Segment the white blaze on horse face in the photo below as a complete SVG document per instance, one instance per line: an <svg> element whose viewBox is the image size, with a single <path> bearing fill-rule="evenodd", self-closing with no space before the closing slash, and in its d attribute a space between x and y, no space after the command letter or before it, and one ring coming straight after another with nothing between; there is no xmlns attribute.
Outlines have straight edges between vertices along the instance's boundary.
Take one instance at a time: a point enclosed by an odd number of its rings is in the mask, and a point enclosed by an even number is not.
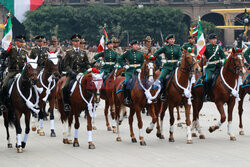
<svg viewBox="0 0 250 167"><path fill-rule="evenodd" d="M58 52L54 53L48 53L48 59L52 61L54 65L57 65L59 61L58 57L56 56L58 56Z"/></svg>
<svg viewBox="0 0 250 167"><path fill-rule="evenodd" d="M103 79L102 81L103 72L102 74L96 74L92 73L92 75L93 83L95 84L97 91L99 88L100 90L103 83Z"/></svg>
<svg viewBox="0 0 250 167"><path fill-rule="evenodd" d="M154 81L153 74L154 64L150 62L149 64L148 62L149 76L149 82L153 83Z"/></svg>
<svg viewBox="0 0 250 167"><path fill-rule="evenodd" d="M27 64L30 64L33 69L37 69L38 65L37 63L38 57L35 58L37 59L32 59L27 56L26 57Z"/></svg>

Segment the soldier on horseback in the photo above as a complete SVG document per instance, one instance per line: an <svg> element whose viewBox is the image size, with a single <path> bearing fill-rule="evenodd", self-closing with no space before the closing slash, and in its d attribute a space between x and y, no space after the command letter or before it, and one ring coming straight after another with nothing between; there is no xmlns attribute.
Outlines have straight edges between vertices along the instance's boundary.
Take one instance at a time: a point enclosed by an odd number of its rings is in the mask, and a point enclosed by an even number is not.
<svg viewBox="0 0 250 167"><path fill-rule="evenodd" d="M1 59L8 59L8 73L6 77L4 78L2 87L0 91L1 104L3 104L0 107L0 113L5 111L8 100L8 87L10 79L14 78L15 75L21 72L22 72L22 70L26 61L26 56L28 56L28 52L27 51L23 49L23 46L25 41L25 37L22 35L15 37L15 45L17 46L12 47L8 52L4 52Z"/></svg>
<svg viewBox="0 0 250 167"><path fill-rule="evenodd" d="M211 89L212 85L213 78L212 78L214 73L215 74L221 67L226 58L226 57L223 50L221 46L217 44L217 38L216 34L212 33L211 33L208 38L209 38L209 43L206 47L206 49L204 53L205 56L207 61L206 63L207 65L205 71L205 81L203 85L203 89L204 89L203 93L204 101L207 101L208 99L207 94L209 89Z"/></svg>
<svg viewBox="0 0 250 167"><path fill-rule="evenodd" d="M115 65L117 61L117 56L118 58L117 52L113 51L113 44L112 40L110 40L105 44L107 45L107 49L106 49L102 52L99 53L94 56L94 59L98 61L99 58L102 57L103 57L104 60L103 65L101 68L101 73L104 72L103 79L105 81L109 74L115 69Z"/></svg>
<svg viewBox="0 0 250 167"><path fill-rule="evenodd" d="M164 101L166 100L166 76L172 73L177 67L182 55L181 47L175 44L175 37L173 34L169 34L166 39L166 40L168 44L158 50L154 53L155 58L156 57L162 53L166 54L165 55L166 60L162 60L163 64L164 63L160 76L158 80L160 81L162 85L161 96L161 100Z"/></svg>
<svg viewBox="0 0 250 167"><path fill-rule="evenodd" d="M125 75L124 92L124 104L128 105L132 103L131 98L130 89L126 87L128 86L127 84L133 76L134 75L139 73L144 62L144 56L142 52L138 51L139 47L139 43L137 40L133 40L130 44L132 48L133 49L128 50L118 58L118 62L122 67L124 66L126 70ZM124 65L126 64L123 62L127 62L128 64Z"/></svg>
<svg viewBox="0 0 250 167"><path fill-rule="evenodd" d="M182 46L182 49L190 52L192 51L192 48L196 48L195 41L195 37L190 35L189 37L188 35L188 42L183 44L185 45ZM196 53L196 52L197 51L193 52Z"/></svg>
<svg viewBox="0 0 250 167"><path fill-rule="evenodd" d="M78 73L82 73L86 71L90 66L88 58L86 52L80 49L80 41L81 37L79 34L75 34L71 37L72 45L73 43L73 48L66 51L66 53L65 57L63 61L64 62L65 70L67 71L67 75L66 82L63 88L64 107L64 111L67 112L69 112L71 108L70 107L70 95L71 87L73 84L75 80Z"/></svg>
<svg viewBox="0 0 250 167"><path fill-rule="evenodd" d="M117 51L118 56L122 55L123 54L123 50L122 49L119 45L120 44L120 40L118 38L114 37L111 39L113 43L113 49L116 53Z"/></svg>

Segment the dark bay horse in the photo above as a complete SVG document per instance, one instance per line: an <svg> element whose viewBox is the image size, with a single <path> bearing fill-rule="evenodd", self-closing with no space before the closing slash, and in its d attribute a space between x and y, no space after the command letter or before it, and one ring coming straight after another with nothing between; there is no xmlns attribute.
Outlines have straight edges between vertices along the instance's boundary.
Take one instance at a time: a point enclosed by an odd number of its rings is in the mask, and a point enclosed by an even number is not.
<svg viewBox="0 0 250 167"><path fill-rule="evenodd" d="M210 127L209 130L210 133L220 128L221 125L225 122L226 118L223 105L226 103L228 106L228 135L230 136L230 140L234 141L237 138L233 135L232 130L232 118L233 110L235 103L235 98L239 99L237 88L239 75L244 73L243 62L243 56L239 53L238 53L233 49L231 54L230 55L227 59L224 65L225 66L220 69L220 73L216 79L215 84L211 91L209 93L210 98L212 102L215 102L217 108L220 114L221 118L219 122L215 125ZM203 92L202 87L194 87L192 91L193 97L193 102L192 100L193 108L193 115L194 125L192 125L196 128L201 135L202 133L201 129L200 127L198 117L199 119L199 113L202 107L203 103Z"/></svg>
<svg viewBox="0 0 250 167"><path fill-rule="evenodd" d="M133 143L137 142L135 135L133 131L133 118L134 114L136 114L138 123L140 145L145 146L146 144L145 140L144 140L142 128L143 127L143 123L142 119L141 114L142 109L146 107L148 111L149 111L152 118L152 121L149 129L153 129L153 127L157 120L157 116L155 114L154 105L152 101L156 98L159 93L160 89L152 90L152 84L154 83L154 79L155 67L154 61L146 59L141 69L141 72L136 76L134 84L131 90L131 99L133 103L127 106L128 107L130 108L129 122L130 130L130 136ZM115 89L113 99L114 97L115 107L116 116L117 128L117 136L116 140L121 141L119 126L121 123L120 117L123 117L123 113L121 113L121 107L125 104L123 103L124 95L123 91L119 92L119 88L122 83L124 82L125 78L120 76L115 81Z"/></svg>
<svg viewBox="0 0 250 167"><path fill-rule="evenodd" d="M39 58L33 59L28 58L30 57L26 57L27 62L26 63L21 74L16 75L16 79L10 89L9 94L10 92L10 97L11 107L6 110L8 110L4 115L4 122L6 129L7 133L8 147L12 149L12 145L10 141L9 126L10 125L14 124L16 131L17 141L16 148L17 146L17 150L18 154L23 152L23 148L25 148L28 137L28 135L30 131L30 120L31 112L39 113L39 110L35 108L38 107L39 97L37 89L35 87L37 80L38 72L38 68L37 59ZM21 139L22 137L22 130L20 121L21 117L24 113L25 119L25 126L26 124L25 132L23 140Z"/></svg>
<svg viewBox="0 0 250 167"><path fill-rule="evenodd" d="M61 115L61 119L62 123L64 126L63 139L63 143L66 144L72 144L71 135L71 125L73 121L73 116L75 119L75 126L74 124L75 130L73 146L75 147L79 147L78 136L78 130L80 126L79 119L80 112L86 110L87 120L88 139L89 149L95 149L95 146L93 142L92 135L92 117L96 117L93 111L94 101L94 96L96 96L97 90L101 89L102 81L102 74L97 73L100 72L94 68L90 69L89 69L87 73L83 75L81 74L80 78L76 81L73 87L75 87L73 92L70 93L72 93L71 98L71 109L67 116L65 112L64 111L64 104L63 97L62 88L65 83L65 77L60 79L57 84L57 96L58 108ZM68 130L68 134L67 135L66 130Z"/></svg>
<svg viewBox="0 0 250 167"><path fill-rule="evenodd" d="M49 103L49 107L48 112L50 115L50 126L51 132L50 136L52 137L56 137L56 135L54 129L54 113L55 99L56 87L56 83L58 80L60 75L59 73L58 64L59 60L57 56L58 54L59 53L50 52L46 61L45 64L44 70L39 73L37 87L42 89L43 91L38 95L40 96L39 101L39 106L40 110L39 115L40 126L38 128L38 132L40 136L44 136L46 134L45 133L43 129L43 120L44 116L46 113L45 109L47 100ZM31 128L33 129L31 130L35 130L36 126Z"/></svg>
<svg viewBox="0 0 250 167"><path fill-rule="evenodd" d="M239 125L240 130L239 134L242 135L244 135L243 125L242 121L243 107L243 103L245 95L250 94L250 86L248 85L241 85L240 87L239 94L240 100L238 104L238 108L239 120L240 120ZM245 80L247 79L249 80L250 71L249 69L243 78L243 82L244 81L249 83L250 82ZM247 77L249 78L246 78Z"/></svg>
<svg viewBox="0 0 250 167"><path fill-rule="evenodd" d="M190 115L191 103L191 91L192 83L189 79L195 71L199 69L199 65L197 64L197 60L195 59L195 55L186 51L183 55L180 67L178 67L167 82L166 87L166 94L167 100L162 102L160 100L156 105L156 110L160 116L160 124L158 120L157 123L157 135L160 139L164 139L164 137L162 133L163 131L163 120L165 115L165 111L169 108L170 122L169 138L169 142L174 142L174 135L173 137L174 129L174 120L175 122L174 113L174 108L179 106L182 105L185 107L185 111L187 130L187 144L191 144L192 142L191 129L190 125L191 125Z"/></svg>

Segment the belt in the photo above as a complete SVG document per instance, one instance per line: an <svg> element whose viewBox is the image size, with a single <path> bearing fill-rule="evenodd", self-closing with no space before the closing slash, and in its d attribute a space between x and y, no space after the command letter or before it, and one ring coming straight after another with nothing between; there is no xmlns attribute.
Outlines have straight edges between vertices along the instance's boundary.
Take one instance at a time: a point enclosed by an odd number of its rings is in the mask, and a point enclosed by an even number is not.
<svg viewBox="0 0 250 167"><path fill-rule="evenodd" d="M178 62L178 60L168 60L165 62L172 63Z"/></svg>
<svg viewBox="0 0 250 167"><path fill-rule="evenodd" d="M116 63L114 62L104 62L105 65L114 65Z"/></svg>
<svg viewBox="0 0 250 167"><path fill-rule="evenodd" d="M221 62L221 60L215 60L217 61L207 62L209 65L212 64L217 64ZM222 59L222 61L223 61L223 60Z"/></svg>
<svg viewBox="0 0 250 167"><path fill-rule="evenodd" d="M134 67L134 68L142 66L139 64L130 64L129 67Z"/></svg>

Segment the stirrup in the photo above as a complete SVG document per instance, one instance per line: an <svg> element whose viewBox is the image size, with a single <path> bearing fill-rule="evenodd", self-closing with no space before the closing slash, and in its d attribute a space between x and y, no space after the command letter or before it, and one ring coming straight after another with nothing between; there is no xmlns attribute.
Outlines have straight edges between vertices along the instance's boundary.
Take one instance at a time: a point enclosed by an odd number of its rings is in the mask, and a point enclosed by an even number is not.
<svg viewBox="0 0 250 167"><path fill-rule="evenodd" d="M69 104L65 104L64 106L64 110L65 112L69 112L71 109L70 105Z"/></svg>
<svg viewBox="0 0 250 167"><path fill-rule="evenodd" d="M132 103L131 100L130 101L128 97L124 99L124 104L126 105L130 105Z"/></svg>
<svg viewBox="0 0 250 167"><path fill-rule="evenodd" d="M166 97L165 93L162 93L160 97L161 101L167 101L167 97Z"/></svg>
<svg viewBox="0 0 250 167"><path fill-rule="evenodd" d="M2 104L0 107L0 113L1 113L5 112L7 108L6 106ZM1 115L2 114L0 114L0 115Z"/></svg>

